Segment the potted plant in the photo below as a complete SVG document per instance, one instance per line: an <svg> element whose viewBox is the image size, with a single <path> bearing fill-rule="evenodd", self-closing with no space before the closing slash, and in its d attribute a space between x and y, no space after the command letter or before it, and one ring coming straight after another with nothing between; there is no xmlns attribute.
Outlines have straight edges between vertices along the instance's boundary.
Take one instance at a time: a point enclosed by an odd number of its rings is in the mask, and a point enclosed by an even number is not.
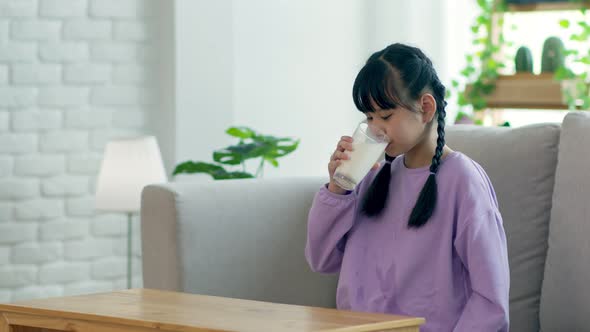
<svg viewBox="0 0 590 332"><path fill-rule="evenodd" d="M299 140L291 138L268 136L270 135L262 135L247 127L231 127L225 131L229 135L238 139L238 143L212 152L214 163L198 161L186 161L181 163L176 166L173 172L173 176L183 173L187 174L202 173L209 174L214 180L255 178L263 177L264 165L268 163L275 167L279 166L277 159L285 156L296 150L299 144ZM246 161L259 159L258 167L255 173L246 172ZM231 170L236 167L241 167L241 170Z"/></svg>

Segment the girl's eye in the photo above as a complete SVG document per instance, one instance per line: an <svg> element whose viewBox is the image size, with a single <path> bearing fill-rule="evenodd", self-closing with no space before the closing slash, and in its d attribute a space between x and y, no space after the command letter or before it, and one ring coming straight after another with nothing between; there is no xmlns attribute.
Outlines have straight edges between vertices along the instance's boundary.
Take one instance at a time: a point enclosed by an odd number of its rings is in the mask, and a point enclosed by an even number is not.
<svg viewBox="0 0 590 332"><path fill-rule="evenodd" d="M369 117L366 118L367 121L370 121L374 118Z"/></svg>
<svg viewBox="0 0 590 332"><path fill-rule="evenodd" d="M386 120L390 118L392 116L390 115L389 115L385 117L382 117L383 120Z"/></svg>

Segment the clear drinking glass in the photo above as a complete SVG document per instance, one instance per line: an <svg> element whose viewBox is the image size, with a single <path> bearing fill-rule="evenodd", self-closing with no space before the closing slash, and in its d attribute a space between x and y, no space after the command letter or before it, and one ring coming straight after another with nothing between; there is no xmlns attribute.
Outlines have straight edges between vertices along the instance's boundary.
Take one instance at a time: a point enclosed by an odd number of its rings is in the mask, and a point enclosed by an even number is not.
<svg viewBox="0 0 590 332"><path fill-rule="evenodd" d="M365 176L382 155L389 142L388 137L382 132L376 132L368 125L366 121L361 121L354 132L352 145L353 151L346 150L346 154L349 156L349 160L342 160L341 164L335 171L333 179L338 186L346 190L353 190L356 186Z"/></svg>

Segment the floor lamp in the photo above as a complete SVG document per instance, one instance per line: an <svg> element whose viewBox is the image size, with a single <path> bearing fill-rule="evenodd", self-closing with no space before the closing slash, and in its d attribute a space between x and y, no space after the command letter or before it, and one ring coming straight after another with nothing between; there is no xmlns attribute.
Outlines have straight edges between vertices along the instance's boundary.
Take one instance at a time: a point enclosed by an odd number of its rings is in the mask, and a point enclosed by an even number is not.
<svg viewBox="0 0 590 332"><path fill-rule="evenodd" d="M140 210L141 191L147 184L162 183L167 181L166 175L157 141L153 135L132 138L112 140L107 143L97 182L96 197L96 209L102 211L125 213L127 217L127 288L131 288L132 284L132 216Z"/></svg>

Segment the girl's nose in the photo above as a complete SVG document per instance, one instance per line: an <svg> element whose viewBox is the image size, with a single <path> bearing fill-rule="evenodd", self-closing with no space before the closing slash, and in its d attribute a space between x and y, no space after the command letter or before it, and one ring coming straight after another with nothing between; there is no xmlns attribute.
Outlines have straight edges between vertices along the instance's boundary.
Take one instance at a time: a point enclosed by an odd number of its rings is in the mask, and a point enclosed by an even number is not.
<svg viewBox="0 0 590 332"><path fill-rule="evenodd" d="M373 121L369 126L370 131L375 135L378 136L386 135L387 134L386 129L384 125L376 121Z"/></svg>

